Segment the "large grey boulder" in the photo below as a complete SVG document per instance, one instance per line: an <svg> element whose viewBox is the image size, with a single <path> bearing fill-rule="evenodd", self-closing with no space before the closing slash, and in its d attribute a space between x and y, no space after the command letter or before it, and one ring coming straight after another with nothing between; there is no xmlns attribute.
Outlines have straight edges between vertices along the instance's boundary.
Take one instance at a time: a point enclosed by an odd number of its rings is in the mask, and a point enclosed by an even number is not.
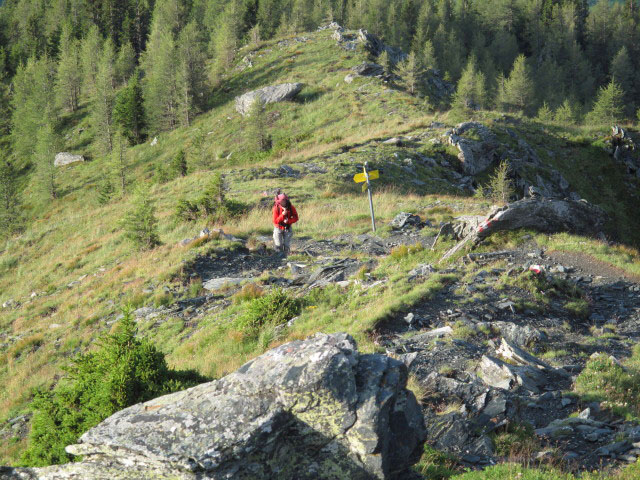
<svg viewBox="0 0 640 480"><path fill-rule="evenodd" d="M83 156L74 154L67 152L61 152L56 154L54 162L54 166L58 167L63 166L74 163L80 162L84 162L85 160Z"/></svg>
<svg viewBox="0 0 640 480"><path fill-rule="evenodd" d="M479 224L476 218L471 225L458 226L457 230L467 232L463 238L442 257L441 261L447 259L470 243L477 243L496 232L514 230L526 228L545 233L565 232L594 237L601 233L605 226L607 219L607 215L601 208L582 200L578 201L567 199L562 200L537 197L530 197L509 204L504 207L492 209L491 213Z"/></svg>
<svg viewBox="0 0 640 480"><path fill-rule="evenodd" d="M319 479L323 478L378 479L394 478L418 459L425 433L421 410L413 394L406 389L407 369L402 362L377 354L359 354L354 339L345 334L317 334L304 341L294 341L271 350L222 379L127 408L113 415L83 435L78 444L66 448L71 454L84 456L82 463L46 469L13 470L14 475L31 473L42 479L64 478L57 473L87 467L89 474L76 478L166 478L155 474L187 479ZM128 465L126 477L109 476L119 465Z"/></svg>
<svg viewBox="0 0 640 480"><path fill-rule="evenodd" d="M245 115L249 112L253 103L256 99L260 98L264 104L275 103L293 99L302 89L304 85L301 83L287 83L279 85L270 86L243 94L235 99L235 103L236 109L240 114Z"/></svg>

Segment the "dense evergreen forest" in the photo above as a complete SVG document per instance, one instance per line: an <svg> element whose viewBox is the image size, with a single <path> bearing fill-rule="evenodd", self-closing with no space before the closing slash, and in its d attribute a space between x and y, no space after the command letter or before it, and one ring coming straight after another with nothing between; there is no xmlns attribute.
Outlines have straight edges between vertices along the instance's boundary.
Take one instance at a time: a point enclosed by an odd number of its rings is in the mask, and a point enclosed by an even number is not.
<svg viewBox="0 0 640 480"><path fill-rule="evenodd" d="M309 30L332 20L352 28L364 28L383 37L386 42L412 53L407 65L395 66L400 76L437 69L447 80L458 83L458 91L450 103L468 109L495 108L567 123L628 120L636 116L640 78L635 74L640 57L640 0L613 1L601 0L591 6L587 0L166 0L155 3L151 0L8 0L0 8L0 143L20 165L36 165L51 198L57 196L53 175L53 153L62 146L60 128L66 115L86 104L101 149L106 155L123 142L138 143L148 134L190 124L194 115L207 109L218 88L223 88L224 74L233 62L236 49L243 44ZM432 108L449 108L447 101Z"/></svg>

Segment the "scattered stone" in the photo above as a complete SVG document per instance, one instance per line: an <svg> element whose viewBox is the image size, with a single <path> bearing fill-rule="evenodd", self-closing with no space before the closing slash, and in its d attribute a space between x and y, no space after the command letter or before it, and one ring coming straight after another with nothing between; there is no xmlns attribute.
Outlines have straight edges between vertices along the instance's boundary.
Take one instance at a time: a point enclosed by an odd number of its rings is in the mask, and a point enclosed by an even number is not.
<svg viewBox="0 0 640 480"><path fill-rule="evenodd" d="M402 212L396 215L396 216L390 223L391 226L396 229L401 229L407 226L416 226L421 224L421 219L418 215Z"/></svg>
<svg viewBox="0 0 640 480"><path fill-rule="evenodd" d="M226 287L235 286L240 284L246 281L250 281L254 279L247 278L221 277L223 278L217 278L211 279L207 281L203 284L203 288L210 291L218 291Z"/></svg>
<svg viewBox="0 0 640 480"><path fill-rule="evenodd" d="M16 306L18 304L12 299L8 299L7 301L3 302L2 307L4 309L12 308Z"/></svg>
<svg viewBox="0 0 640 480"><path fill-rule="evenodd" d="M446 327L437 328L414 336L410 339L415 342L421 342L428 341L435 338L441 338L447 336L451 336L453 333L453 329L449 326L444 326Z"/></svg>
<svg viewBox="0 0 640 480"><path fill-rule="evenodd" d="M572 404L573 403L573 399L570 397L565 397L561 399L561 404L563 408L568 406Z"/></svg>
<svg viewBox="0 0 640 480"><path fill-rule="evenodd" d="M504 338L515 345L524 346L530 346L547 340L547 335L536 328L526 325L521 326L511 322L494 322L490 324L491 328L499 331Z"/></svg>
<svg viewBox="0 0 640 480"><path fill-rule="evenodd" d="M56 154L54 162L54 166L58 167L68 165L73 163L84 162L85 160L82 155L74 154L67 152L61 152Z"/></svg>
<svg viewBox="0 0 640 480"><path fill-rule="evenodd" d="M154 146L158 144L158 138L156 137L154 137L152 141L150 143L151 146Z"/></svg>
<svg viewBox="0 0 640 480"><path fill-rule="evenodd" d="M421 264L409 272L408 279L410 282L415 280L420 277L427 277L436 270L429 264Z"/></svg>
<svg viewBox="0 0 640 480"><path fill-rule="evenodd" d="M352 70L356 75L361 76L378 76L383 74L384 70L382 66L374 63L363 62L362 64L357 65L352 68Z"/></svg>
<svg viewBox="0 0 640 480"><path fill-rule="evenodd" d="M404 317L404 321L409 325L412 325L416 319L414 314L413 313L409 313Z"/></svg>

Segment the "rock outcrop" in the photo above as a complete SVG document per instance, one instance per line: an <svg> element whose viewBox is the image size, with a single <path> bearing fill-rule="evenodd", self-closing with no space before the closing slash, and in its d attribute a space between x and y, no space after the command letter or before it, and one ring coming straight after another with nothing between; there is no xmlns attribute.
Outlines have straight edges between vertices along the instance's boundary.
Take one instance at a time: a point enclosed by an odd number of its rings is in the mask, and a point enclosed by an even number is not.
<svg viewBox="0 0 640 480"><path fill-rule="evenodd" d="M281 85L270 86L243 94L235 99L235 103L236 109L241 115L245 115L249 112L254 101L259 98L266 104L280 102L293 99L302 89L304 85L301 83L286 83Z"/></svg>
<svg viewBox="0 0 640 480"><path fill-rule="evenodd" d="M86 161L82 155L73 154L68 152L61 152L55 155L54 166L58 167L63 166L74 163Z"/></svg>
<svg viewBox="0 0 640 480"><path fill-rule="evenodd" d="M497 159L497 140L491 131L485 126L476 122L466 122L458 125L449 136L449 143L457 148L460 152L458 157L463 167L464 172L469 175L475 175L484 171ZM480 137L480 141L473 140L462 136L462 135L472 130Z"/></svg>
<svg viewBox="0 0 640 480"><path fill-rule="evenodd" d="M407 369L403 363L383 355L358 353L354 340L346 334L317 334L304 341L294 341L271 350L222 379L127 408L110 417L81 437L79 444L66 447L71 454L84 456L81 463L38 469L5 469L2 478L79 478L140 479L144 478L215 479L316 479L323 478L376 479L395 478L418 458L425 435L422 413L414 395L406 389Z"/></svg>
<svg viewBox="0 0 640 480"><path fill-rule="evenodd" d="M474 218L471 227L458 227L457 231L468 232L460 242L445 254L444 259L449 257L462 248L469 242L477 242L499 231L514 230L525 228L547 233L566 232L594 237L601 233L608 217L601 208L582 200L578 201L566 199L560 200L536 197L531 197L514 202L502 208L494 210L480 223Z"/></svg>

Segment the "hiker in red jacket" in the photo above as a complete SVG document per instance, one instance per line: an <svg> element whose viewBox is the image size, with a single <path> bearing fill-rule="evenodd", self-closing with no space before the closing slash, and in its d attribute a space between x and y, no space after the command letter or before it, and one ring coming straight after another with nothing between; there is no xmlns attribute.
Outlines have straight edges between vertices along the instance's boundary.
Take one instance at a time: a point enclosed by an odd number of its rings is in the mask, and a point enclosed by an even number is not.
<svg viewBox="0 0 640 480"><path fill-rule="evenodd" d="M289 255L291 238L293 234L291 224L298 222L298 213L285 194L278 193L275 198L273 209L273 215L274 231L273 235L276 251L282 252L285 256Z"/></svg>

